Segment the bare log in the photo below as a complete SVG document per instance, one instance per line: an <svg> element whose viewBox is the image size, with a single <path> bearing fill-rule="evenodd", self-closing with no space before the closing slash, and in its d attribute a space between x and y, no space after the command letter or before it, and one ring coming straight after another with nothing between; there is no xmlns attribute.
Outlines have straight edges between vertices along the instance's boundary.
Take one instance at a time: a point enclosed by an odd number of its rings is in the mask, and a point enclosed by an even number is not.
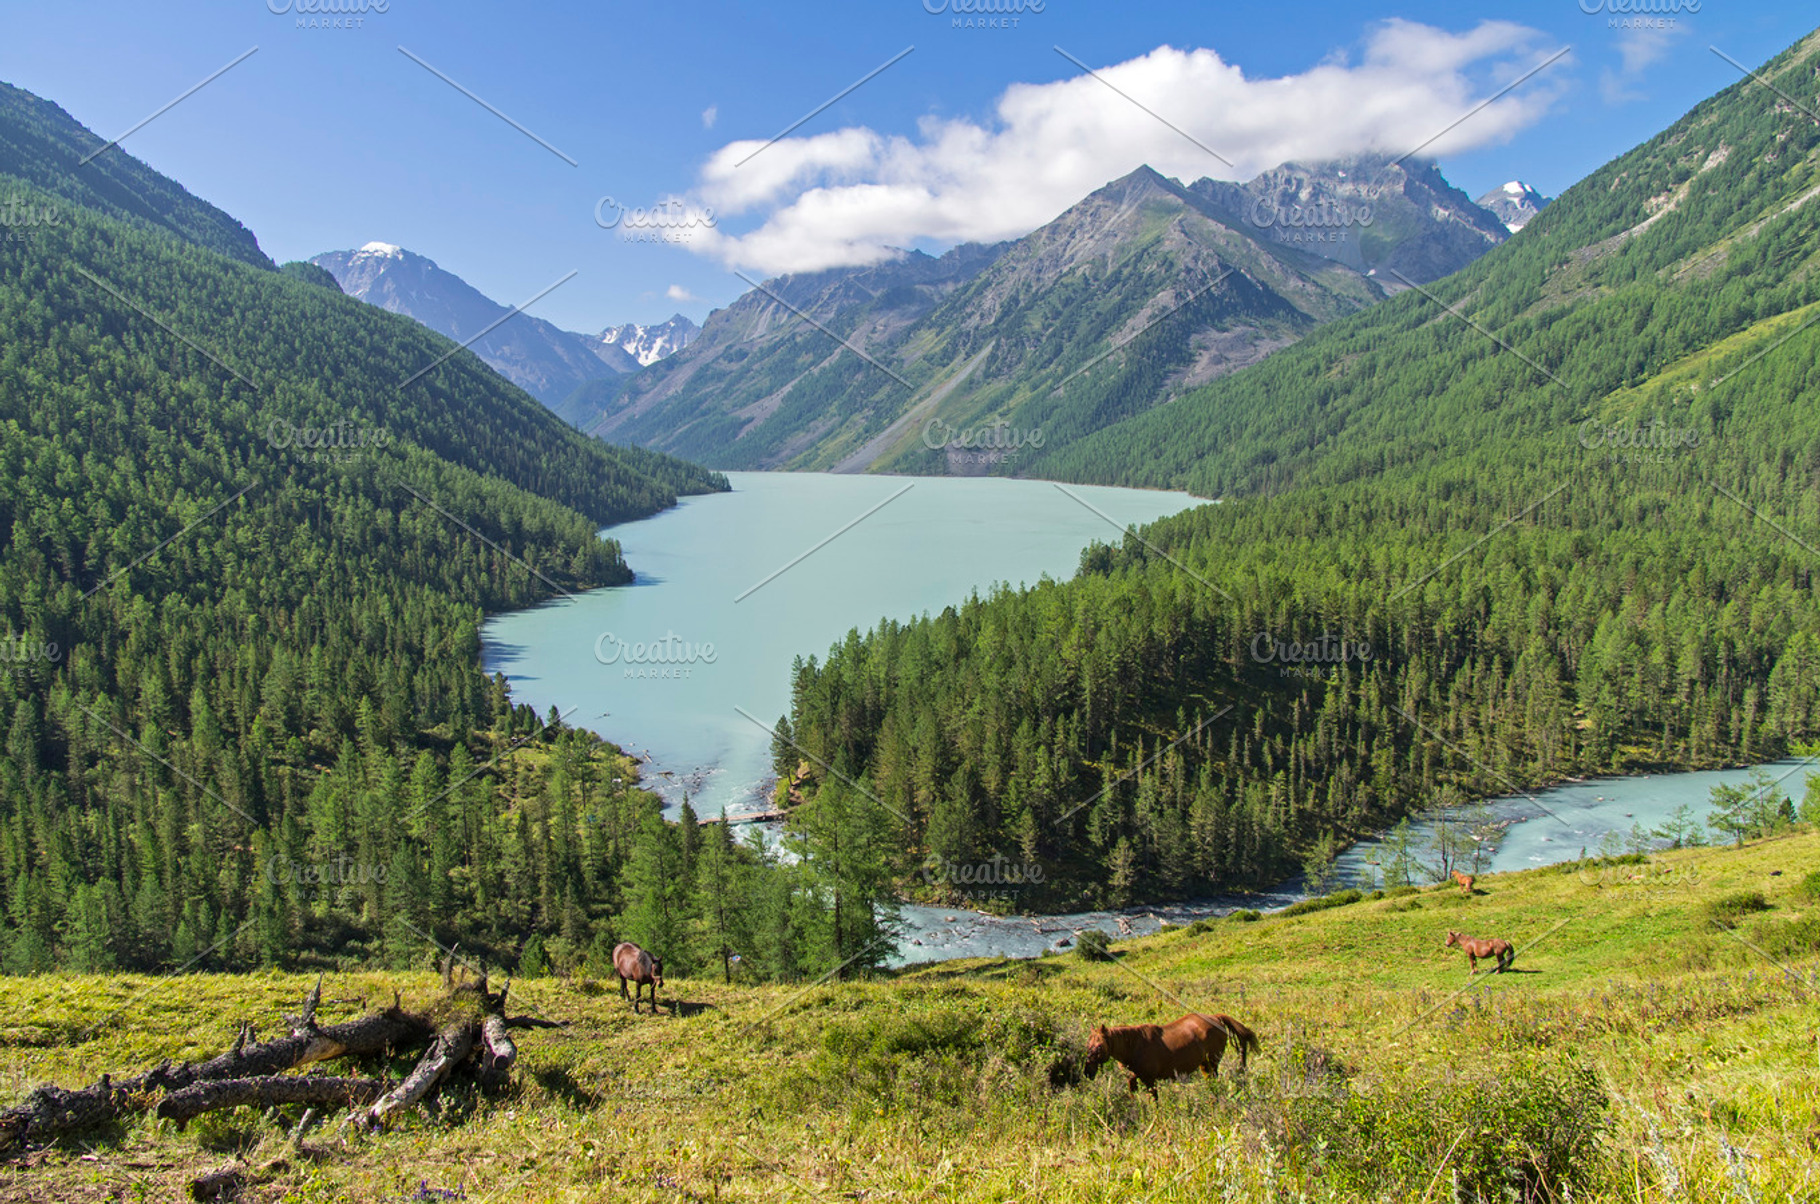
<svg viewBox="0 0 1820 1204"><path fill-rule="evenodd" d="M366 1110L357 1122L369 1129L382 1127L392 1115L417 1103L442 1081L453 1068L467 1058L475 1047L480 1025L465 1020L445 1026L411 1073L405 1080Z"/></svg>
<svg viewBox="0 0 1820 1204"><path fill-rule="evenodd" d="M517 1056L516 1046L509 1034L505 1018L499 1015L488 1015L481 1025L482 1048L478 1078L482 1086L489 1090L495 1090L505 1085Z"/></svg>
<svg viewBox="0 0 1820 1204"><path fill-rule="evenodd" d="M380 1080L338 1076L270 1075L199 1083L167 1095L157 1107L157 1116L176 1121L180 1126L201 1113L239 1106L274 1106L298 1103L315 1106L360 1106L369 1104L385 1093L386 1085Z"/></svg>
<svg viewBox="0 0 1820 1204"><path fill-rule="evenodd" d="M237 1160L206 1172L191 1181L188 1190L190 1198L196 1200L233 1199L247 1184L244 1164Z"/></svg>
<svg viewBox="0 0 1820 1204"><path fill-rule="evenodd" d="M507 1071L515 1062L517 1054L516 1046L508 1032L505 1020L502 1016L488 1016L483 1024L482 1030L486 1054L484 1065L491 1070Z"/></svg>
<svg viewBox="0 0 1820 1204"><path fill-rule="evenodd" d="M231 1049L202 1063L163 1063L143 1074L117 1081L105 1074L93 1086L72 1090L49 1084L38 1087L19 1105L0 1113L0 1154L10 1153L30 1142L51 1141L66 1133L99 1126L149 1108L160 1093L171 1094L200 1083L275 1075L310 1063L339 1057L375 1055L394 1048L414 1048L429 1040L433 1031L426 1020L395 1007L337 1025L319 1027L313 1018L321 987L320 979L292 1024L292 1034L269 1042L247 1044L252 1031L244 1026Z"/></svg>
<svg viewBox="0 0 1820 1204"><path fill-rule="evenodd" d="M459 1066L490 1090L507 1083L518 1054L509 1030L526 1027L560 1027L559 1022L505 1014L510 981L495 995L489 994L484 969L474 980L457 975L452 949L442 965L445 990L463 1019L449 1021L438 1032L427 1018L401 1010L396 994L391 1008L337 1025L321 1026L316 1019L324 982L320 976L295 1015L286 1017L289 1034L261 1043L250 1024L242 1025L228 1051L201 1063L167 1062L119 1082L104 1074L94 1086L73 1090L47 1084L36 1089L21 1105L0 1114L0 1157L25 1146L150 1110L181 1125L203 1113L233 1107L302 1104L311 1109L292 1139L300 1137L318 1108L360 1108L351 1120L368 1128L379 1128L398 1112L420 1103L433 1108L440 1084ZM316 1061L428 1047L407 1079L390 1090L382 1081L348 1076L286 1074ZM245 1171L230 1165L197 1181L194 1190L230 1194L246 1185Z"/></svg>

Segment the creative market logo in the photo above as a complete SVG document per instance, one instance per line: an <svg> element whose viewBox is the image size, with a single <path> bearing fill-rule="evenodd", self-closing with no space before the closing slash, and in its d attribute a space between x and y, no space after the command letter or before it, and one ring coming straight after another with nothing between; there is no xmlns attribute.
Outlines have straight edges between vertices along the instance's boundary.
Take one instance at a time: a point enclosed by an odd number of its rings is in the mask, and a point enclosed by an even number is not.
<svg viewBox="0 0 1820 1204"><path fill-rule="evenodd" d="M997 464L1015 458L1023 448L1042 449L1046 440L1045 432L1039 427L1027 431L1011 427L1001 418L986 426L975 428L958 428L938 417L930 419L925 425L922 434L923 443L929 450L945 452L951 460L970 461L982 466Z"/></svg>
<svg viewBox="0 0 1820 1204"><path fill-rule="evenodd" d="M717 221L712 207L692 205L673 197L649 208L628 208L610 196L602 196L596 204L594 214L596 224L603 229L619 229L623 241L650 243L687 243L697 230L716 227Z"/></svg>
<svg viewBox="0 0 1820 1204"><path fill-rule="evenodd" d="M949 15L951 29L978 30L1007 30L1017 28L1023 14L1041 14L1045 9L1047 0L920 0L925 13L936 16Z"/></svg>
<svg viewBox="0 0 1820 1204"><path fill-rule="evenodd" d="M712 642L690 643L668 630L662 638L650 641L628 642L609 631L601 634L594 643L594 656L598 663L609 666L621 665L624 678L639 680L678 680L692 677L695 666L715 664L718 654Z"/></svg>
<svg viewBox="0 0 1820 1204"><path fill-rule="evenodd" d="M1368 203L1352 203L1324 198L1309 204L1292 203L1285 206L1269 197L1261 196L1254 199L1247 213L1248 220L1255 226L1268 232L1273 241L1302 244L1346 242L1352 227L1369 227L1375 219L1374 207Z"/></svg>
<svg viewBox="0 0 1820 1204"><path fill-rule="evenodd" d="M1699 449L1700 433L1697 428L1670 426L1657 417L1644 424L1627 425L1604 423L1595 418L1589 418L1577 428L1578 443L1587 451L1600 453L1605 462L1614 464L1665 463L1678 454Z"/></svg>
<svg viewBox="0 0 1820 1204"><path fill-rule="evenodd" d="M63 224L64 210L54 203L40 203L34 199L16 194L8 197L0 206L0 241L24 241L30 236L23 232L45 227L54 227Z"/></svg>
<svg viewBox="0 0 1820 1204"><path fill-rule="evenodd" d="M265 0L268 11L275 16L294 16L296 29L348 30L362 28L367 14L382 15L389 10L390 0Z"/></svg>
<svg viewBox="0 0 1820 1204"><path fill-rule="evenodd" d="M13 636L0 637L0 672L26 672L35 666L60 664L62 659L62 651L56 642L29 638L25 635Z"/></svg>
<svg viewBox="0 0 1820 1204"><path fill-rule="evenodd" d="M1374 650L1369 640L1350 641L1323 631L1318 637L1286 640L1275 638L1266 632L1259 632L1251 642L1250 653L1254 662L1261 665L1277 664L1280 676L1329 678L1343 666L1354 663L1364 664L1374 658Z"/></svg>
<svg viewBox="0 0 1820 1204"><path fill-rule="evenodd" d="M315 463L348 463L370 452L388 446L394 437L384 428L356 424L344 418L325 427L300 426L283 419L274 419L266 427L265 438L269 447Z"/></svg>
<svg viewBox="0 0 1820 1204"><path fill-rule="evenodd" d="M1608 29L1675 29L1677 22L1674 13L1699 14L1703 0L1576 0L1585 15L1594 16L1604 13L1608 15Z"/></svg>

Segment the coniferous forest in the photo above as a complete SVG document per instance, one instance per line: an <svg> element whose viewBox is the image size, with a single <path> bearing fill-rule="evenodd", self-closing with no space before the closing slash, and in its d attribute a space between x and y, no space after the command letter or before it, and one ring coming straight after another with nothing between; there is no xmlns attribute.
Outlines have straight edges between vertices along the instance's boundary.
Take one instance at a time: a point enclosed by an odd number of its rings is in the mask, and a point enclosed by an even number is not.
<svg viewBox="0 0 1820 1204"><path fill-rule="evenodd" d="M663 823L658 798L636 788L632 761L593 735L518 705L477 667L482 615L632 576L601 526L663 509L681 494L726 488L724 478L658 454L585 439L468 354L414 323L343 297L327 274L300 264L278 271L226 235L239 225L136 162L122 168L161 209L113 212L57 173L75 168L81 133L58 109L8 88L0 185L18 214L0 245L0 530L3 749L0 753L0 970L197 969L371 961L414 964L450 941L513 966L600 964L614 940L636 935L670 951L677 966L711 965L736 947L754 969L793 975L863 938L838 927L808 869L784 871L764 849L735 844L727 827Z"/></svg>
<svg viewBox="0 0 1820 1204"><path fill-rule="evenodd" d="M1047 441L1018 470L1082 481L1185 488L1220 500L1083 554L1078 575L879 627L798 665L776 755L796 855L662 817L616 748L520 705L477 668L481 616L631 577L614 544L594 532L726 482L676 459L585 439L463 353L410 321L357 304L308 264L274 269L235 221L128 159L98 185L73 174L81 130L55 107L10 89L4 168L16 206L57 219L13 228L0 248L0 399L8 426L0 600L8 630L0 858L4 968L274 964L313 959L402 959L456 936L508 962L596 963L619 936L642 934L697 968L731 959L786 978L869 949L921 867L1007 856L1047 869L1030 905L1121 904L1259 886L1325 862L1347 841L1418 810L1596 772L1730 764L1773 756L1815 733L1820 639L1813 584L1816 356L1804 333L1815 305L1814 122L1740 84L1571 190L1515 239L1458 274L1322 328L1259 365L1083 437ZM1811 101L1810 49L1795 48L1768 70ZM1117 354L1162 355L1163 327Z"/></svg>
<svg viewBox="0 0 1820 1204"><path fill-rule="evenodd" d="M178 23L160 6L15 6L0 25L0 72L71 107L0 82L0 1115L0 1201L940 1200L1706 1204L1815 1198L1820 1078L1820 29L1795 8L1630 0L1495 10L991 2L692 10L251 0Z"/></svg>
<svg viewBox="0 0 1820 1204"><path fill-rule="evenodd" d="M1049 866L1055 903L1125 903L1265 884L1327 859L1338 845L1421 808L1532 788L1571 775L1740 763L1779 755L1820 723L1820 600L1815 597L1820 471L1820 345L1810 324L1820 309L1820 208L1813 204L1820 125L1807 114L1820 90L1811 38L1764 69L1792 101L1746 80L1561 196L1515 239L1453 276L1326 327L1259 365L1080 441L1047 444L1019 470L1088 482L1180 488L1223 499L1086 553L1074 580L995 594L910 623L887 623L797 667L790 728L815 761L866 784L896 819L900 842L944 862L1016 855ZM1353 654L1285 657L1279 645L1321 649L1324 635Z"/></svg>

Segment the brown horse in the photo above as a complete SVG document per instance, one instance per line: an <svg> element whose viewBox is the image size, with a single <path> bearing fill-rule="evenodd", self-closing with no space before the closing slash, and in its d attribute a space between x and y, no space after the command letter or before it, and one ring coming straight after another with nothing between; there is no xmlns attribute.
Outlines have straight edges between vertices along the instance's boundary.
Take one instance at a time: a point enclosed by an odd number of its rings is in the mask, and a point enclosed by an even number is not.
<svg viewBox="0 0 1820 1204"><path fill-rule="evenodd" d="M1471 895L1474 888L1474 876L1460 871L1452 871L1452 879L1460 885L1463 893Z"/></svg>
<svg viewBox="0 0 1820 1204"><path fill-rule="evenodd" d="M1108 1059L1115 1059L1128 1070L1128 1090L1135 1094L1141 1081L1155 1099L1157 1080L1187 1076L1198 1070L1215 1075L1229 1038L1238 1044L1242 1069L1248 1065L1248 1053L1260 1045L1255 1033L1229 1016L1191 1013L1167 1025L1097 1026L1090 1035L1084 1069L1091 1079Z"/></svg>
<svg viewBox="0 0 1820 1204"><path fill-rule="evenodd" d="M1514 960L1515 950L1511 943L1501 938L1484 939L1468 937L1450 929L1443 947L1456 947L1465 952L1469 959L1469 976L1476 973L1476 962L1480 959L1496 960L1496 972L1504 972Z"/></svg>
<svg viewBox="0 0 1820 1204"><path fill-rule="evenodd" d="M635 1014L638 1012L641 988L646 984L650 984L650 1001L653 1014L657 1011L656 990L663 985L662 961L635 943L622 941L613 950L614 969L619 976L622 998L627 997L626 984L629 979L634 984L631 997Z"/></svg>

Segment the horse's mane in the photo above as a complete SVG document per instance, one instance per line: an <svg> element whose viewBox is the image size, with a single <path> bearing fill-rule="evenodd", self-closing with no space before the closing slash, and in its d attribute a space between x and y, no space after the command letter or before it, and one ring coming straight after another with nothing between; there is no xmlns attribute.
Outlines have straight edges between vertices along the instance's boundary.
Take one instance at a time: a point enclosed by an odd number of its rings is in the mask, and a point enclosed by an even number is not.
<svg viewBox="0 0 1820 1204"><path fill-rule="evenodd" d="M1106 1028L1108 1048L1116 1054L1122 1050L1130 1050L1130 1040L1135 1038L1147 1042L1157 1040L1161 1035L1161 1027L1153 1024L1139 1025L1113 1026Z"/></svg>

